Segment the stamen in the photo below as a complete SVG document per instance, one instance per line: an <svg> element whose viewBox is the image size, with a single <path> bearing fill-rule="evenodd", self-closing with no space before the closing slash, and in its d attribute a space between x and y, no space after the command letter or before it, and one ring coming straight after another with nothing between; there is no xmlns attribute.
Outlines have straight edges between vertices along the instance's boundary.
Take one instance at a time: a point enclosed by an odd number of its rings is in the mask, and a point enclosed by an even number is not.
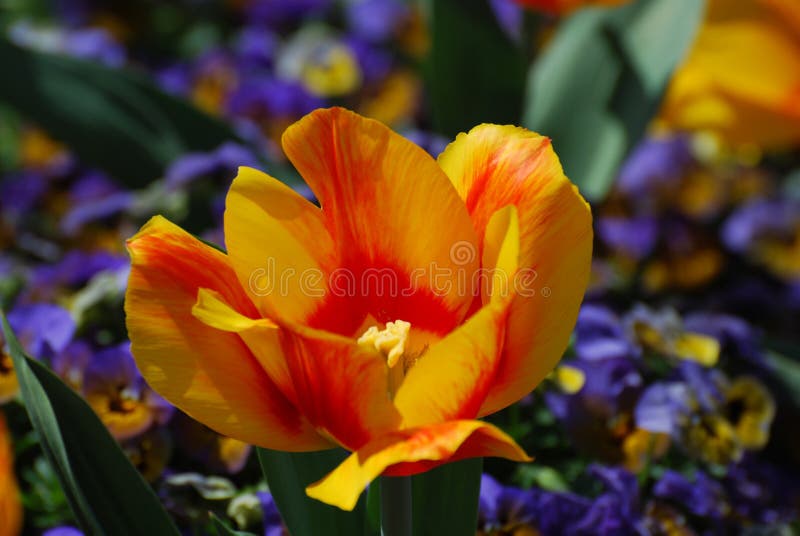
<svg viewBox="0 0 800 536"><path fill-rule="evenodd" d="M387 364L392 369L398 362L405 352L411 325L410 323L400 320L393 322L388 322L383 330L380 330L375 326L370 327L358 340L358 344L374 348L386 356Z"/></svg>

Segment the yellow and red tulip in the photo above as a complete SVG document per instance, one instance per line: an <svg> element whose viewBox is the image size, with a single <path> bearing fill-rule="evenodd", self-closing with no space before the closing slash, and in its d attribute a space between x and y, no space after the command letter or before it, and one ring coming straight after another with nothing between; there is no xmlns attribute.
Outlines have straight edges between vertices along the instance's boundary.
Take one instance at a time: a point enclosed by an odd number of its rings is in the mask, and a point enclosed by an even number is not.
<svg viewBox="0 0 800 536"><path fill-rule="evenodd" d="M23 514L19 491L14 472L14 467L11 440L2 412L0 414L0 536L16 536L21 533Z"/></svg>
<svg viewBox="0 0 800 536"><path fill-rule="evenodd" d="M687 59L675 74L665 98L660 122L673 129L709 132L735 148L781 149L800 143L800 4L795 0L710 0L704 23Z"/></svg>
<svg viewBox="0 0 800 536"><path fill-rule="evenodd" d="M286 130L282 140L284 151L322 203L320 209L271 176L242 167L227 194L224 229L227 254L208 246L161 217L152 218L128 244L133 263L126 299L127 322L134 356L143 375L156 391L194 418L225 436L279 451L315 451L340 445L354 453L331 473L307 489L309 496L351 510L365 487L378 475L412 475L449 461L478 456L500 456L514 460L530 460L524 451L500 429L477 419L508 406L527 394L555 367L568 342L589 277L592 237L590 209L562 170L548 139L512 126L482 125L458 137L437 160L381 123L338 108L314 111Z"/></svg>

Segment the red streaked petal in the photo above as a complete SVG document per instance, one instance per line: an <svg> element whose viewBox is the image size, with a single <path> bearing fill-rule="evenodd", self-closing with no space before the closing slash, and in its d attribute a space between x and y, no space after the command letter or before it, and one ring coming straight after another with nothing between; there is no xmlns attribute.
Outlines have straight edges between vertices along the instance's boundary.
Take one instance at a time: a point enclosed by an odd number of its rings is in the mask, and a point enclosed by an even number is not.
<svg viewBox="0 0 800 536"><path fill-rule="evenodd" d="M274 319L305 324L331 295L328 288L328 276L337 263L334 257L334 246L324 223L320 209L279 181L255 169L241 167L227 195L224 222L226 244L230 261L241 284L263 315ZM340 315L347 316L344 302L336 302Z"/></svg>
<svg viewBox="0 0 800 536"><path fill-rule="evenodd" d="M281 340L301 411L318 429L350 450L355 450L376 436L396 428L400 421L400 416L390 399L387 369L383 355L361 348L354 340L325 332L296 326L279 331Z"/></svg>
<svg viewBox="0 0 800 536"><path fill-rule="evenodd" d="M343 267L353 275L356 286L353 299L364 313L361 319L369 314L382 323L402 319L424 330L440 334L447 333L461 321L469 308L473 296L469 289L454 293L465 273L469 278L477 268L476 237L464 205L442 171L425 151L378 122L339 108L313 111L285 131L282 141L285 152L320 200L328 229L339 249ZM364 275L369 269L392 280L396 288L383 287L376 292ZM469 249L470 256L454 258L453 248ZM361 323L354 322L353 330Z"/></svg>
<svg viewBox="0 0 800 536"><path fill-rule="evenodd" d="M591 211L589 207L566 177L548 139L519 127L482 125L459 137L439 156L439 162L464 200L479 236L485 237L487 222L497 209L512 204L518 209L520 232L520 257L517 292L509 314L503 354L492 388L479 414L487 415L518 400L533 389L554 367L566 348L589 277L592 242Z"/></svg>
<svg viewBox="0 0 800 536"><path fill-rule="evenodd" d="M224 254L204 244L164 218L154 217L128 243L132 265L125 302L126 320L136 362L145 379L162 396L194 418L222 434L268 448L294 451L315 450L329 447L330 443L318 435L281 393L238 335L213 328L196 319L192 314L199 288L212 289L236 310L247 316L257 316L254 307L241 288Z"/></svg>
<svg viewBox="0 0 800 536"><path fill-rule="evenodd" d="M492 248L485 248L485 262L493 269L485 274L490 296L489 302L463 324L428 349L408 372L397 392L394 403L402 415L404 427L417 427L445 421L475 417L491 386L500 358L509 306L514 296L512 287L519 256L519 231L515 207L511 206L496 213L489 224Z"/></svg>
<svg viewBox="0 0 800 536"><path fill-rule="evenodd" d="M306 488L307 494L311 497L348 511L353 509L361 493L371 481L381 475L404 476L426 471L442 463L475 457L494 456L519 461L531 461L530 457L507 435L491 424L474 420L462 420L441 423L430 426L399 431L379 437L355 452L324 478Z"/></svg>

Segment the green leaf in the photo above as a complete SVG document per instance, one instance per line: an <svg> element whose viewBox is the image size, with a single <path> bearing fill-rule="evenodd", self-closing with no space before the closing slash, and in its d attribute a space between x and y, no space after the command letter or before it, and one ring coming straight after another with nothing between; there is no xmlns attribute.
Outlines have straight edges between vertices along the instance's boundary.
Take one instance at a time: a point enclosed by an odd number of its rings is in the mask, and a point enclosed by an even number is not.
<svg viewBox="0 0 800 536"><path fill-rule="evenodd" d="M671 75L690 47L704 15L704 0L639 0L629 5L616 9L585 9L563 22L551 44L530 71L523 120L524 125L551 138L567 174L589 200L597 201L603 198L612 184L620 164L631 148L643 135L652 117L656 114Z"/></svg>
<svg viewBox="0 0 800 536"><path fill-rule="evenodd" d="M271 493L281 515L292 536L315 536L321 534L328 536L356 536L370 534L366 509L366 494L362 494L356 507L352 512L346 512L308 497L305 492L306 486L322 478L337 466L348 455L343 449L336 449L307 453L291 453L262 449L258 449L258 456Z"/></svg>
<svg viewBox="0 0 800 536"><path fill-rule="evenodd" d="M517 124L521 112L524 93L526 62L524 51L509 38L500 27L487 0L428 0L427 4L431 42L431 49L425 65L425 74L435 130L451 137L484 122Z"/></svg>
<svg viewBox="0 0 800 536"><path fill-rule="evenodd" d="M105 427L85 401L68 387L42 364L26 356L11 329L4 314L0 314L4 333L11 355L23 398L31 421L40 438L43 451L56 473L76 518L87 534L139 535L144 536L179 534L172 521L160 504L156 495L129 461Z"/></svg>
<svg viewBox="0 0 800 536"><path fill-rule="evenodd" d="M247 532L243 531L239 531L235 530L230 527L215 514L212 513L211 516L213 526L218 536L252 536L252 533Z"/></svg>
<svg viewBox="0 0 800 536"><path fill-rule="evenodd" d="M784 345L779 348L783 353L769 350L765 354L765 359L769 365L771 372L769 375L770 380L785 394L796 408L800 408L800 349L796 349L793 353L788 346Z"/></svg>
<svg viewBox="0 0 800 536"><path fill-rule="evenodd" d="M8 75L0 87L0 100L40 126L52 136L68 145L82 161L103 169L131 187L141 187L162 175L165 167L176 157L188 151L209 151L235 136L229 127L183 101L160 90L148 80L137 73L109 68L97 63L64 56L25 50L0 37L0 64Z"/></svg>
<svg viewBox="0 0 800 536"><path fill-rule="evenodd" d="M413 499L413 510L412 519L414 536L439 536L445 534L449 536L474 536L476 531L481 474L483 465L482 458L474 458L446 464L427 472L412 477Z"/></svg>

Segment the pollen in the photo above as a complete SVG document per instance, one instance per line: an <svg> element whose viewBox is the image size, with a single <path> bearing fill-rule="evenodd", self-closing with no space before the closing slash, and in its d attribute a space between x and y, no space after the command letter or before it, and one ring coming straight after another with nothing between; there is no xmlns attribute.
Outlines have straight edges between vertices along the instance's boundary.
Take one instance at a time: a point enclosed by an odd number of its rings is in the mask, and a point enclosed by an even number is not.
<svg viewBox="0 0 800 536"><path fill-rule="evenodd" d="M371 348L374 348L385 356L387 361L388 368L393 368L404 354L406 350L411 324L401 320L387 323L384 329L380 330L375 326L368 328L358 339L358 344Z"/></svg>

